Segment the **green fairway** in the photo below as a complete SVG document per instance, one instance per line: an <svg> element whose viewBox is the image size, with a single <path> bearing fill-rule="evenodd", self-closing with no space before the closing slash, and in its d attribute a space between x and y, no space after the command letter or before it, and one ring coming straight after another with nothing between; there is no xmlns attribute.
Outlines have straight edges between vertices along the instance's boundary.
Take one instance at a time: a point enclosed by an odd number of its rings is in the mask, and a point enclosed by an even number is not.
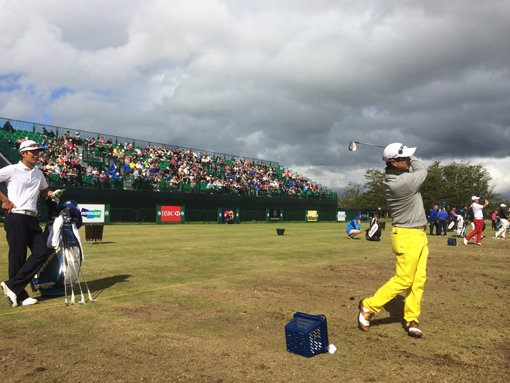
<svg viewBox="0 0 510 383"><path fill-rule="evenodd" d="M358 300L371 295L393 275L395 264L389 241L389 228L383 231L381 242L346 239L345 223L244 223L237 225L199 224L171 225L106 225L102 244L85 244L84 272L96 302L65 306L63 297L42 298L38 305L28 308L12 308L4 301L0 303L0 382L338 382L342 381L403 382L506 381L510 353L507 306L510 276L510 240L498 241L486 238L481 246L447 246L445 237L429 237L430 256L421 317L423 339L409 338L401 326L404 296L398 296L377 315L369 334L358 331L356 321ZM284 327L296 311L327 315L329 341L339 349L335 355L323 354L308 359L286 351ZM7 279L7 245L4 239L0 243L0 279ZM285 235L279 237L275 230L280 227L285 228Z"/></svg>

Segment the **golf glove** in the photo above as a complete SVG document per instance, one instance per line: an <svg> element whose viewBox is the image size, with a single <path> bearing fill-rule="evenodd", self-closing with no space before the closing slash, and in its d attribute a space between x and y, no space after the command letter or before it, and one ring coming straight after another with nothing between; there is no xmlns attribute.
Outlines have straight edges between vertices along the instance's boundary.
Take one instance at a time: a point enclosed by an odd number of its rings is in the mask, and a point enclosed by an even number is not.
<svg viewBox="0 0 510 383"><path fill-rule="evenodd" d="M51 196L50 198L56 203L58 204L60 201L60 199L65 190L66 189L59 189L55 191L54 191Z"/></svg>

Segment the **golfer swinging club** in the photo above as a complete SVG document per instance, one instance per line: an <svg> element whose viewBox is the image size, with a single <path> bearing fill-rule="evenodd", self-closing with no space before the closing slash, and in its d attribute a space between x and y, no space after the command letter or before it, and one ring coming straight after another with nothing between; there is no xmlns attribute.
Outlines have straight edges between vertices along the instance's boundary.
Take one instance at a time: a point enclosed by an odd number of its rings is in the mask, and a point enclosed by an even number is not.
<svg viewBox="0 0 510 383"><path fill-rule="evenodd" d="M386 166L383 184L392 219L391 243L393 251L396 255L396 274L371 297L359 302L358 327L363 331L368 332L371 321L375 313L379 312L383 306L401 292L405 290L406 294L404 310L404 328L411 337L421 338L422 332L418 324L418 320L421 309L421 301L426 275L426 265L429 252L426 231L427 220L420 191L427 174L425 166L413 155L417 148L409 148L400 143L392 143L384 149L383 156Z"/></svg>

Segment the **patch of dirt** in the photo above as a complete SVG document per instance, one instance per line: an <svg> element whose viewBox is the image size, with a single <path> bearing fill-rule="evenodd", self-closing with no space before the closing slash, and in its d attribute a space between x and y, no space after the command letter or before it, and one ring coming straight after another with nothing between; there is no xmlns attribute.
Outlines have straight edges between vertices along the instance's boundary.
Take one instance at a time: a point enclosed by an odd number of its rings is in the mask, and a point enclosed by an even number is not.
<svg viewBox="0 0 510 383"><path fill-rule="evenodd" d="M133 318L138 319L142 319L161 320L166 318L170 315L169 312L161 309L159 309L153 306L139 306L141 307L127 308L121 308L115 311L126 314Z"/></svg>
<svg viewBox="0 0 510 383"><path fill-rule="evenodd" d="M448 354L434 354L432 358L430 358L432 363L439 366L454 367L459 367L466 366L467 364L455 358Z"/></svg>

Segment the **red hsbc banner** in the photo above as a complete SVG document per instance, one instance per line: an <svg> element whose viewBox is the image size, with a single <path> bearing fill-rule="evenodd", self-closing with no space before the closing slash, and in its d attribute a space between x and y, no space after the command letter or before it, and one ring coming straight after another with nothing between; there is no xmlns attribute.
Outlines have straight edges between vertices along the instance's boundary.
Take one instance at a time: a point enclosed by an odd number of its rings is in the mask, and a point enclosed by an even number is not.
<svg viewBox="0 0 510 383"><path fill-rule="evenodd" d="M170 222L174 221L179 222L181 221L181 216L182 212L181 210L181 206L161 206L161 222Z"/></svg>

